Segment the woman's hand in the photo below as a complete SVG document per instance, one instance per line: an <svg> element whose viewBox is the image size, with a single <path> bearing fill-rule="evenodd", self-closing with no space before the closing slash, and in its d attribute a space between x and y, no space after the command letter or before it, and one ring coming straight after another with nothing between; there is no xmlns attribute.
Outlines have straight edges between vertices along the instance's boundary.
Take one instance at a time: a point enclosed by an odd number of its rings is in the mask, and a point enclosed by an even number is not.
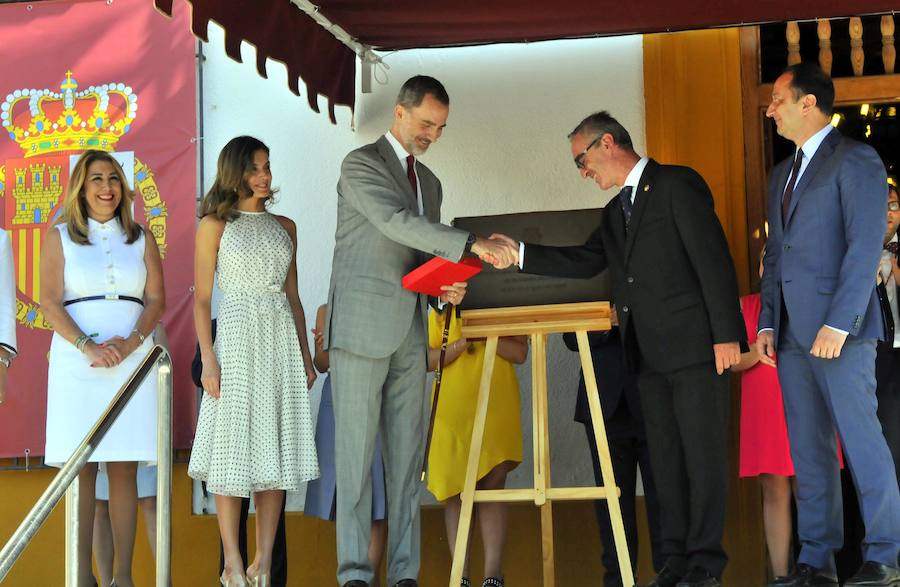
<svg viewBox="0 0 900 587"><path fill-rule="evenodd" d="M317 373L315 368L311 361L304 364L306 373L307 383L307 389L311 390L317 377Z"/></svg>
<svg viewBox="0 0 900 587"><path fill-rule="evenodd" d="M102 348L112 347L118 351L121 357L120 362L129 356L140 347L141 343L138 337L131 335L128 338L124 338L120 336L114 336L98 346Z"/></svg>
<svg viewBox="0 0 900 587"><path fill-rule="evenodd" d="M202 359L202 364L201 385L205 392L209 394L212 398L217 399L220 397L220 369L216 356Z"/></svg>
<svg viewBox="0 0 900 587"><path fill-rule="evenodd" d="M98 344L90 340L83 346L83 351L91 362L91 367L110 368L119 364L123 359L120 349L114 344L109 345L106 343L102 344Z"/></svg>

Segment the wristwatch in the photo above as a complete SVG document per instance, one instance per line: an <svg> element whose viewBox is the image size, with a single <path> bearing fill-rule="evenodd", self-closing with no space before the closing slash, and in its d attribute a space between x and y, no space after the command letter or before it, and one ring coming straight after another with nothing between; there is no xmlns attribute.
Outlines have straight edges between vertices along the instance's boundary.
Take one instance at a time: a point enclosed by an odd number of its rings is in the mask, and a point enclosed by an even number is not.
<svg viewBox="0 0 900 587"><path fill-rule="evenodd" d="M470 232L467 239L464 250L464 254L470 253L472 248L476 242L477 238L475 234Z"/></svg>
<svg viewBox="0 0 900 587"><path fill-rule="evenodd" d="M0 362L4 367L9 368L11 363L12 357L10 357L0 356Z"/></svg>

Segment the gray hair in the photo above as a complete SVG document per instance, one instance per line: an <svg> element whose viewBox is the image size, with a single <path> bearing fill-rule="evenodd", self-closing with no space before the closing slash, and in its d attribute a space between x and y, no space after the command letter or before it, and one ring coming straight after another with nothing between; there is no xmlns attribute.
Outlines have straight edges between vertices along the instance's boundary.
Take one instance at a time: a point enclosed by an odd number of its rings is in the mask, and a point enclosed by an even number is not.
<svg viewBox="0 0 900 587"><path fill-rule="evenodd" d="M612 136L616 144L621 147L633 151L634 147L629 133L621 124L606 111L601 111L592 114L582 120L568 136L570 141L577 135L587 135L598 137L608 133Z"/></svg>
<svg viewBox="0 0 900 587"><path fill-rule="evenodd" d="M401 88L397 97L396 104L402 106L408 110L421 104L426 95L431 95L438 101L446 106L449 106L449 97L443 85L436 79L432 77L421 75L417 75L407 80Z"/></svg>

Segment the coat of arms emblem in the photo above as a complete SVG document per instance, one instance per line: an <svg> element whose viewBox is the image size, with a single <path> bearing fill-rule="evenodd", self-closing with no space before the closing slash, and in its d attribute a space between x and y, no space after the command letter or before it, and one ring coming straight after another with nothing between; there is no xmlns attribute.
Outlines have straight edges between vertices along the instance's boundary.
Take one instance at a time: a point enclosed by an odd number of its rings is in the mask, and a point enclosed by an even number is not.
<svg viewBox="0 0 900 587"><path fill-rule="evenodd" d="M8 94L0 105L0 124L22 150L22 158L8 159L0 168L0 227L8 231L12 242L17 290L17 320L26 327L50 329L39 307L40 277L39 266L42 237L60 212L72 157L89 148L113 152L120 138L130 131L138 111L138 96L131 88L121 83L112 83L80 89L71 71L67 71L59 92L46 89L18 89ZM132 153L120 153L129 164L125 168L127 174L133 168L132 188L138 201L143 202L145 224L159 246L161 254L165 255L167 209L159 193L152 171Z"/></svg>

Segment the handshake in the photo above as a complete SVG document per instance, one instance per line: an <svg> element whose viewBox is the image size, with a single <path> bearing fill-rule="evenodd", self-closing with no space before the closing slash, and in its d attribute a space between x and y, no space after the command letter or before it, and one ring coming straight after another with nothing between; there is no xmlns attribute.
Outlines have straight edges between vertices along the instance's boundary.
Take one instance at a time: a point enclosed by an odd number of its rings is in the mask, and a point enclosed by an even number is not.
<svg viewBox="0 0 900 587"><path fill-rule="evenodd" d="M496 233L487 238L477 237L475 242L471 248L471 252L478 256L484 262L490 264L495 268L499 270L505 269L511 266L519 264L519 243L505 235Z"/></svg>

